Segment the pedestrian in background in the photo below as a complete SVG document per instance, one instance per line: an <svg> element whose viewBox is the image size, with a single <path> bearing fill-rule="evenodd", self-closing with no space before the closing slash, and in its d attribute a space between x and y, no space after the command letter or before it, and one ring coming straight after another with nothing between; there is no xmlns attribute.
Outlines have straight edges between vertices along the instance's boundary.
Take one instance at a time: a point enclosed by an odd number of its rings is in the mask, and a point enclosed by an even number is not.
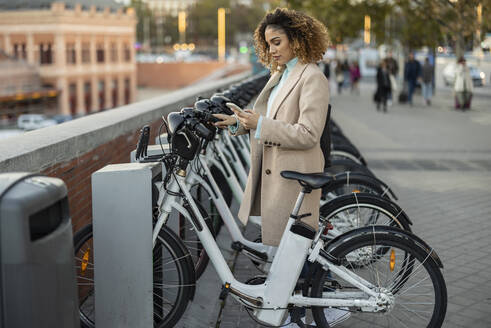
<svg viewBox="0 0 491 328"><path fill-rule="evenodd" d="M350 83L350 67L349 63L347 59L345 59L342 65L342 67L344 78L344 82L343 86L348 87Z"/></svg>
<svg viewBox="0 0 491 328"><path fill-rule="evenodd" d="M397 82L397 75L399 71L399 67L397 61L393 58L392 53L393 52L389 51L385 60L387 68L391 81L391 91L388 97L388 102L390 106L391 104L393 99L393 95L397 90L398 89Z"/></svg>
<svg viewBox="0 0 491 328"><path fill-rule="evenodd" d="M431 105L431 101L433 89L432 87L434 74L434 70L432 65L430 63L429 58L426 58L424 64L422 68L422 91L423 97L426 103L426 105L430 106Z"/></svg>
<svg viewBox="0 0 491 328"><path fill-rule="evenodd" d="M408 84L408 96L407 100L412 107L413 102L412 98L417 84L417 82L421 75L421 66L419 62L414 58L414 54L411 52L409 55L409 60L406 62L405 67L404 77Z"/></svg>
<svg viewBox="0 0 491 328"><path fill-rule="evenodd" d="M340 60L337 60L336 63L335 71L335 75L337 86L337 93L340 94L342 93L342 89L344 82L344 74L342 64Z"/></svg>
<svg viewBox="0 0 491 328"><path fill-rule="evenodd" d="M358 94L360 93L358 84L361 77L360 69L358 63L359 62L354 61L350 67L351 90L352 93L355 92Z"/></svg>
<svg viewBox="0 0 491 328"><path fill-rule="evenodd" d="M455 105L456 109L460 109L464 110L466 109L470 109L472 97L473 87L472 79L470 75L470 70L466 64L466 60L460 56L456 70L454 85L455 97Z"/></svg>
<svg viewBox="0 0 491 328"><path fill-rule="evenodd" d="M325 60L324 62L324 66L323 71L325 77L329 80L330 78L330 62L329 60Z"/></svg>
<svg viewBox="0 0 491 328"><path fill-rule="evenodd" d="M387 65L385 61L381 61L381 62L377 70L377 74L376 78L377 82L377 89L375 94L374 99L376 103L377 111L383 110L386 114L387 110L387 103L388 97L391 91L390 73L387 68Z"/></svg>

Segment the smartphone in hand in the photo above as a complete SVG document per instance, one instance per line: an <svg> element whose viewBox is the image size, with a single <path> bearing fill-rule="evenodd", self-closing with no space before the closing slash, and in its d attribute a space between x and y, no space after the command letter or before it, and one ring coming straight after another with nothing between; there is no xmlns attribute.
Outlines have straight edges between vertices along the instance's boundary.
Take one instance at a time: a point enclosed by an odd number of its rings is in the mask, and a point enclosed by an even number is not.
<svg viewBox="0 0 491 328"><path fill-rule="evenodd" d="M226 105L228 105L226 106L230 108L238 111L244 113L244 110L235 104L231 102L227 102Z"/></svg>

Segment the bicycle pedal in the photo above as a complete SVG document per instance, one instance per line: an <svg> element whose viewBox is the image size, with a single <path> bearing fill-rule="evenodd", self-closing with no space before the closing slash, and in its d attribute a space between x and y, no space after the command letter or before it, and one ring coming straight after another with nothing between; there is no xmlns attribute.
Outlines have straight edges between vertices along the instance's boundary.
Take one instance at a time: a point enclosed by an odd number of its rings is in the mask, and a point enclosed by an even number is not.
<svg viewBox="0 0 491 328"><path fill-rule="evenodd" d="M306 310L302 311L303 309L299 307L294 307L290 309L289 312L291 319L291 323L293 323L297 324L300 328L305 328L309 326L302 321L302 317L305 317L305 311Z"/></svg>

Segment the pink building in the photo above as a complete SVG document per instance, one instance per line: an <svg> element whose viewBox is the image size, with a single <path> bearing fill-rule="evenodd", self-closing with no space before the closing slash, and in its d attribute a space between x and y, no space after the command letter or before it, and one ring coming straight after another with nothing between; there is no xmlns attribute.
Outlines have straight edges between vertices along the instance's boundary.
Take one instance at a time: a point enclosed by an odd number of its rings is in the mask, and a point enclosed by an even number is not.
<svg viewBox="0 0 491 328"><path fill-rule="evenodd" d="M18 0L0 0L0 49L10 57L22 60L38 69L43 87L58 90L58 114L82 115L134 102L136 94L136 68L134 48L136 19L132 8L124 11L120 5L110 0L89 1L83 0L66 0L62 2L54 2L47 0L26 1ZM89 5L95 3L99 6Z"/></svg>

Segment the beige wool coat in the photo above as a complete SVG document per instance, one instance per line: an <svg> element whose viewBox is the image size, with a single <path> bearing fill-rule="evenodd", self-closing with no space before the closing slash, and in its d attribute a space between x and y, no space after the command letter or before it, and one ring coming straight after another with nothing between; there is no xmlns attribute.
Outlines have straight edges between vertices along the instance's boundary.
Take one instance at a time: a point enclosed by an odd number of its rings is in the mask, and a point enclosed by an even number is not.
<svg viewBox="0 0 491 328"><path fill-rule="evenodd" d="M267 104L271 90L280 80L282 72L274 73L256 100L253 109L263 116L259 140L255 138L255 130L248 131L240 126L235 135L250 133L251 147L251 165L243 200L239 212L239 219L246 225L249 216L262 216L262 242L267 245L278 246L301 187L297 181L282 178L279 173L284 170L291 170L305 173L322 172L324 168L324 158L320 146L320 140L325 123L329 101L329 92L328 81L317 65L296 63L273 102L269 117L267 117ZM299 214L311 213L312 215L302 220L318 230L320 190L315 190L305 197Z"/></svg>

